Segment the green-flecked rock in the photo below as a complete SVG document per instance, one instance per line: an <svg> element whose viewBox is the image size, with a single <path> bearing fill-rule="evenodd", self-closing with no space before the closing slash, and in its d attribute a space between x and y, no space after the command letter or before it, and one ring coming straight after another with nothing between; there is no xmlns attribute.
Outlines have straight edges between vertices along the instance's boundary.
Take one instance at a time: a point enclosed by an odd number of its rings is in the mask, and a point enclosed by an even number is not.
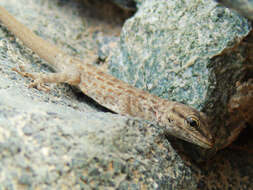
<svg viewBox="0 0 253 190"><path fill-rule="evenodd" d="M226 149L217 153L212 160L200 164L183 156L187 149L177 150L164 136L164 129L146 122L110 113L103 113L101 108L78 93L73 93L73 89L64 85L50 85L51 91L47 93L28 87L30 83L29 79L20 76L10 69L23 64L27 72L49 72L48 68L44 66L43 61L29 51L1 25L0 30L0 167L1 174L0 183L0 189L34 189L38 190L53 189L72 189L76 190L83 189L117 189L121 190L130 189L156 189L160 190L179 189L249 189L253 179L252 160L253 155L244 151L236 151L232 149ZM105 10L108 14L108 5L104 10L100 6L88 6L77 1L66 0L62 1L40 0L21 0L17 1L1 0L0 4L10 11L16 18L45 39L54 43L65 52L88 61L90 50L96 50L96 45L91 42L106 41L117 39L113 34L117 33L118 28L113 28L104 36L97 32L99 28L105 30L110 22L105 22L106 15L101 22L101 16L95 17L96 9L99 13ZM117 22L117 15L108 20ZM136 1L141 11L141 0Z"/></svg>
<svg viewBox="0 0 253 190"><path fill-rule="evenodd" d="M145 90L164 98L181 102L189 105L204 112L209 116L212 126L212 132L216 142L216 148L220 149L228 144L236 135L244 126L244 120L236 115L231 116L227 110L228 101L235 91L235 83L245 79L247 73L242 71L245 65L249 64L247 60L247 46L240 42L251 31L251 25L249 21L239 15L235 12L221 6L218 6L216 2L209 0L203 0L175 1L171 0L165 1L142 1L142 3L137 13L125 23L121 35L120 46L112 58L109 67L110 72L115 76L137 87Z"/></svg>
<svg viewBox="0 0 253 190"><path fill-rule="evenodd" d="M151 189L197 189L197 180L193 176L190 167L186 165L164 136L164 129L154 125L116 114L102 112L95 103L88 100L79 93L73 94L72 89L64 85L51 86L50 92L45 92L32 88L28 88L31 81L13 72L11 68L18 68L18 65L24 65L26 72L50 72L42 60L30 51L4 27L0 23L0 172L0 190L8 189L15 190L25 189L29 190L62 189L84 190L107 189L130 190ZM90 43L101 37L97 33L97 26L103 29L107 27L108 22L101 22L101 17L94 17L94 9L103 11L100 4L92 9L85 6L80 10L81 4L76 1L62 1L60 5L58 1L44 0L23 0L17 1L1 0L0 5L4 7L21 22L45 39L54 43L64 51L76 56L82 51L87 62L86 50L94 49L95 44ZM87 23L84 28L83 21L84 17ZM117 30L117 27L111 30Z"/></svg>
<svg viewBox="0 0 253 190"><path fill-rule="evenodd" d="M252 20L253 20L253 1L251 0L229 0L231 1L223 0L215 0L218 2L228 7L237 11L244 16Z"/></svg>

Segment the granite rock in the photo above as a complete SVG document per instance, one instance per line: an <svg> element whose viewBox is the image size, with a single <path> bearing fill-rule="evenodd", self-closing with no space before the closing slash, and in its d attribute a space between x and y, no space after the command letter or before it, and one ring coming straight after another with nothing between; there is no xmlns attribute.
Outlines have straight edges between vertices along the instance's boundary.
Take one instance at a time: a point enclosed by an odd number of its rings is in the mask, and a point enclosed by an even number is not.
<svg viewBox="0 0 253 190"><path fill-rule="evenodd" d="M189 164L198 182L198 189L252 189L253 166L252 161L252 130L246 127L250 125L243 114L238 111L229 112L229 102L238 96L236 88L236 84L240 82L245 85L248 79L252 78L252 65L252 40L244 38L251 32L251 23L235 12L221 6L210 0L194 1L162 1L136 0L139 10L133 17L127 20L122 30L119 45L110 61L109 69L111 74L137 87L164 98L185 103L204 112L209 116L212 127L212 133L216 140L216 148L221 149L227 146L236 139L238 134L242 131L238 141L226 149L219 152L213 157L212 162L206 162L201 166L196 168L192 161ZM190 144L182 145L170 140L177 149L189 155L195 161L205 155L209 157L213 153L193 150ZM247 115L252 119L252 114L247 111ZM240 102L246 103L240 96Z"/></svg>
<svg viewBox="0 0 253 190"><path fill-rule="evenodd" d="M223 0L215 0L218 2L228 7L237 11L244 16L252 20L253 20L253 1L251 0L233 0L229 1Z"/></svg>
<svg viewBox="0 0 253 190"><path fill-rule="evenodd" d="M191 0L186 3L182 0L178 1L151 1L147 0L142 2L136 14L131 18L127 20L122 30L119 46L111 60L109 67L110 73L119 78L137 87L145 90L164 98L184 103L204 112L209 116L213 135L216 140L216 148L221 149L229 144L245 126L245 121L236 114L231 116L228 111L228 103L230 99L236 91L235 82L246 80L248 75L244 68L252 63L247 59L248 55L247 51L248 47L245 43L240 43L249 33L251 29L251 23L246 19L242 17L235 12L221 6L211 0Z"/></svg>
<svg viewBox="0 0 253 190"><path fill-rule="evenodd" d="M183 189L196 189L197 183L189 167L183 161L164 136L164 129L150 123L132 118L124 117L110 112L101 107L75 89L63 84L55 85L50 85L51 91L47 93L29 87L30 79L24 78L13 71L12 67L24 66L27 72L50 72L50 68L45 66L45 62L31 52L2 25L0 31L0 169L1 173L0 182L0 189L87 189ZM89 15L94 13L91 7L86 8L84 3L85 16L81 14L80 3L72 1L21 0L17 1L7 0L0 3L18 19L42 37L56 44L67 53L80 57L86 57L87 54L93 56L92 49L96 49L97 44L106 39L114 39L120 25L116 23L114 28L109 24Z"/></svg>
<svg viewBox="0 0 253 190"><path fill-rule="evenodd" d="M29 88L30 80L22 77L13 72L12 68L23 64L28 72L50 72L50 68L46 67L44 61L39 58L26 48L8 32L2 25L0 31L0 172L0 189L123 189L233 189L253 189L252 148L252 131L247 129L243 131L242 139L247 141L248 146L244 147L238 143L217 153L211 160L198 163L194 157L202 157L187 142L184 148L178 139L167 139L164 135L164 129L153 124L143 121L114 114L104 109L74 89L66 85L50 85L51 91L47 93ZM119 13L112 14L115 7L108 12L110 5L90 4L91 0L81 4L75 1L67 0L2 0L0 4L6 8L23 23L45 39L54 43L66 52L87 61L92 60L97 53L104 59L113 47L112 56L115 60L117 46L109 43L119 42L124 43L124 37L119 40L118 35L124 19ZM135 0L140 10L144 0ZM191 157L184 153L190 149ZM238 22L247 23L246 19L241 22L238 16ZM107 11L104 17L102 11ZM101 47L105 47L105 53Z"/></svg>

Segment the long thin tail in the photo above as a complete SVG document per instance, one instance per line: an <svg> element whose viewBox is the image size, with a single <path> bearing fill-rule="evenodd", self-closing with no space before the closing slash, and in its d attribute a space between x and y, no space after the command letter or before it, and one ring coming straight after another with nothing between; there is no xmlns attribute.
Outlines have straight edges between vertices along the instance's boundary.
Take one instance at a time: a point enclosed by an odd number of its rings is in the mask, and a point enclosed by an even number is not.
<svg viewBox="0 0 253 190"><path fill-rule="evenodd" d="M35 52L42 58L50 64L55 70L59 70L61 67L56 64L61 64L57 61L59 57L59 56L63 54L63 52L58 48L54 45L44 40L38 36L34 34L31 30L18 21L11 15L2 7L0 5L0 22L1 22L17 37L28 47Z"/></svg>

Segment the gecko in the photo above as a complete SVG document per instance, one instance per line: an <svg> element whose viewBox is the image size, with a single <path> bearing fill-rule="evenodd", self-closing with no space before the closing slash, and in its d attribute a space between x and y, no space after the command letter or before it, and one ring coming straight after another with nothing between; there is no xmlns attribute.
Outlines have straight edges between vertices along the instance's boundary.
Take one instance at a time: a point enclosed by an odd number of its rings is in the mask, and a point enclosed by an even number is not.
<svg viewBox="0 0 253 190"><path fill-rule="evenodd" d="M127 83L122 81L103 71L99 68L91 64L66 54L53 44L50 43L38 36L28 28L18 21L6 10L0 6L0 22L29 48L39 56L46 61L48 65L54 69L55 73L42 74L40 73L26 73L19 70L19 74L33 78L33 81L30 86L43 90L45 83L66 83L77 87L86 95L90 97L100 104L116 113L126 116L134 117L153 122L159 126L164 127L167 133L178 138L196 145L205 149L210 149L215 145L210 130L210 124L208 118L204 113L184 104L174 101L166 100L130 85Z"/></svg>

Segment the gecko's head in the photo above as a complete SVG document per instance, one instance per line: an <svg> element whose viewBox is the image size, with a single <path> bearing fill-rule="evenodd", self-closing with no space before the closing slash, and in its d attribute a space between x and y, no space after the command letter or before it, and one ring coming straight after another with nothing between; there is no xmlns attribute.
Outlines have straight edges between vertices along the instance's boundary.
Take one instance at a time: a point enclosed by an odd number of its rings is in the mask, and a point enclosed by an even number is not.
<svg viewBox="0 0 253 190"><path fill-rule="evenodd" d="M210 132L210 128L208 122L207 116L203 113L183 104L177 103L175 103L172 108L170 112L167 113L169 114L165 114L165 118L161 118L166 125L169 125L168 130L172 130L170 132L179 138L184 140L198 145L204 148L212 148L213 146L213 141L212 136Z"/></svg>

